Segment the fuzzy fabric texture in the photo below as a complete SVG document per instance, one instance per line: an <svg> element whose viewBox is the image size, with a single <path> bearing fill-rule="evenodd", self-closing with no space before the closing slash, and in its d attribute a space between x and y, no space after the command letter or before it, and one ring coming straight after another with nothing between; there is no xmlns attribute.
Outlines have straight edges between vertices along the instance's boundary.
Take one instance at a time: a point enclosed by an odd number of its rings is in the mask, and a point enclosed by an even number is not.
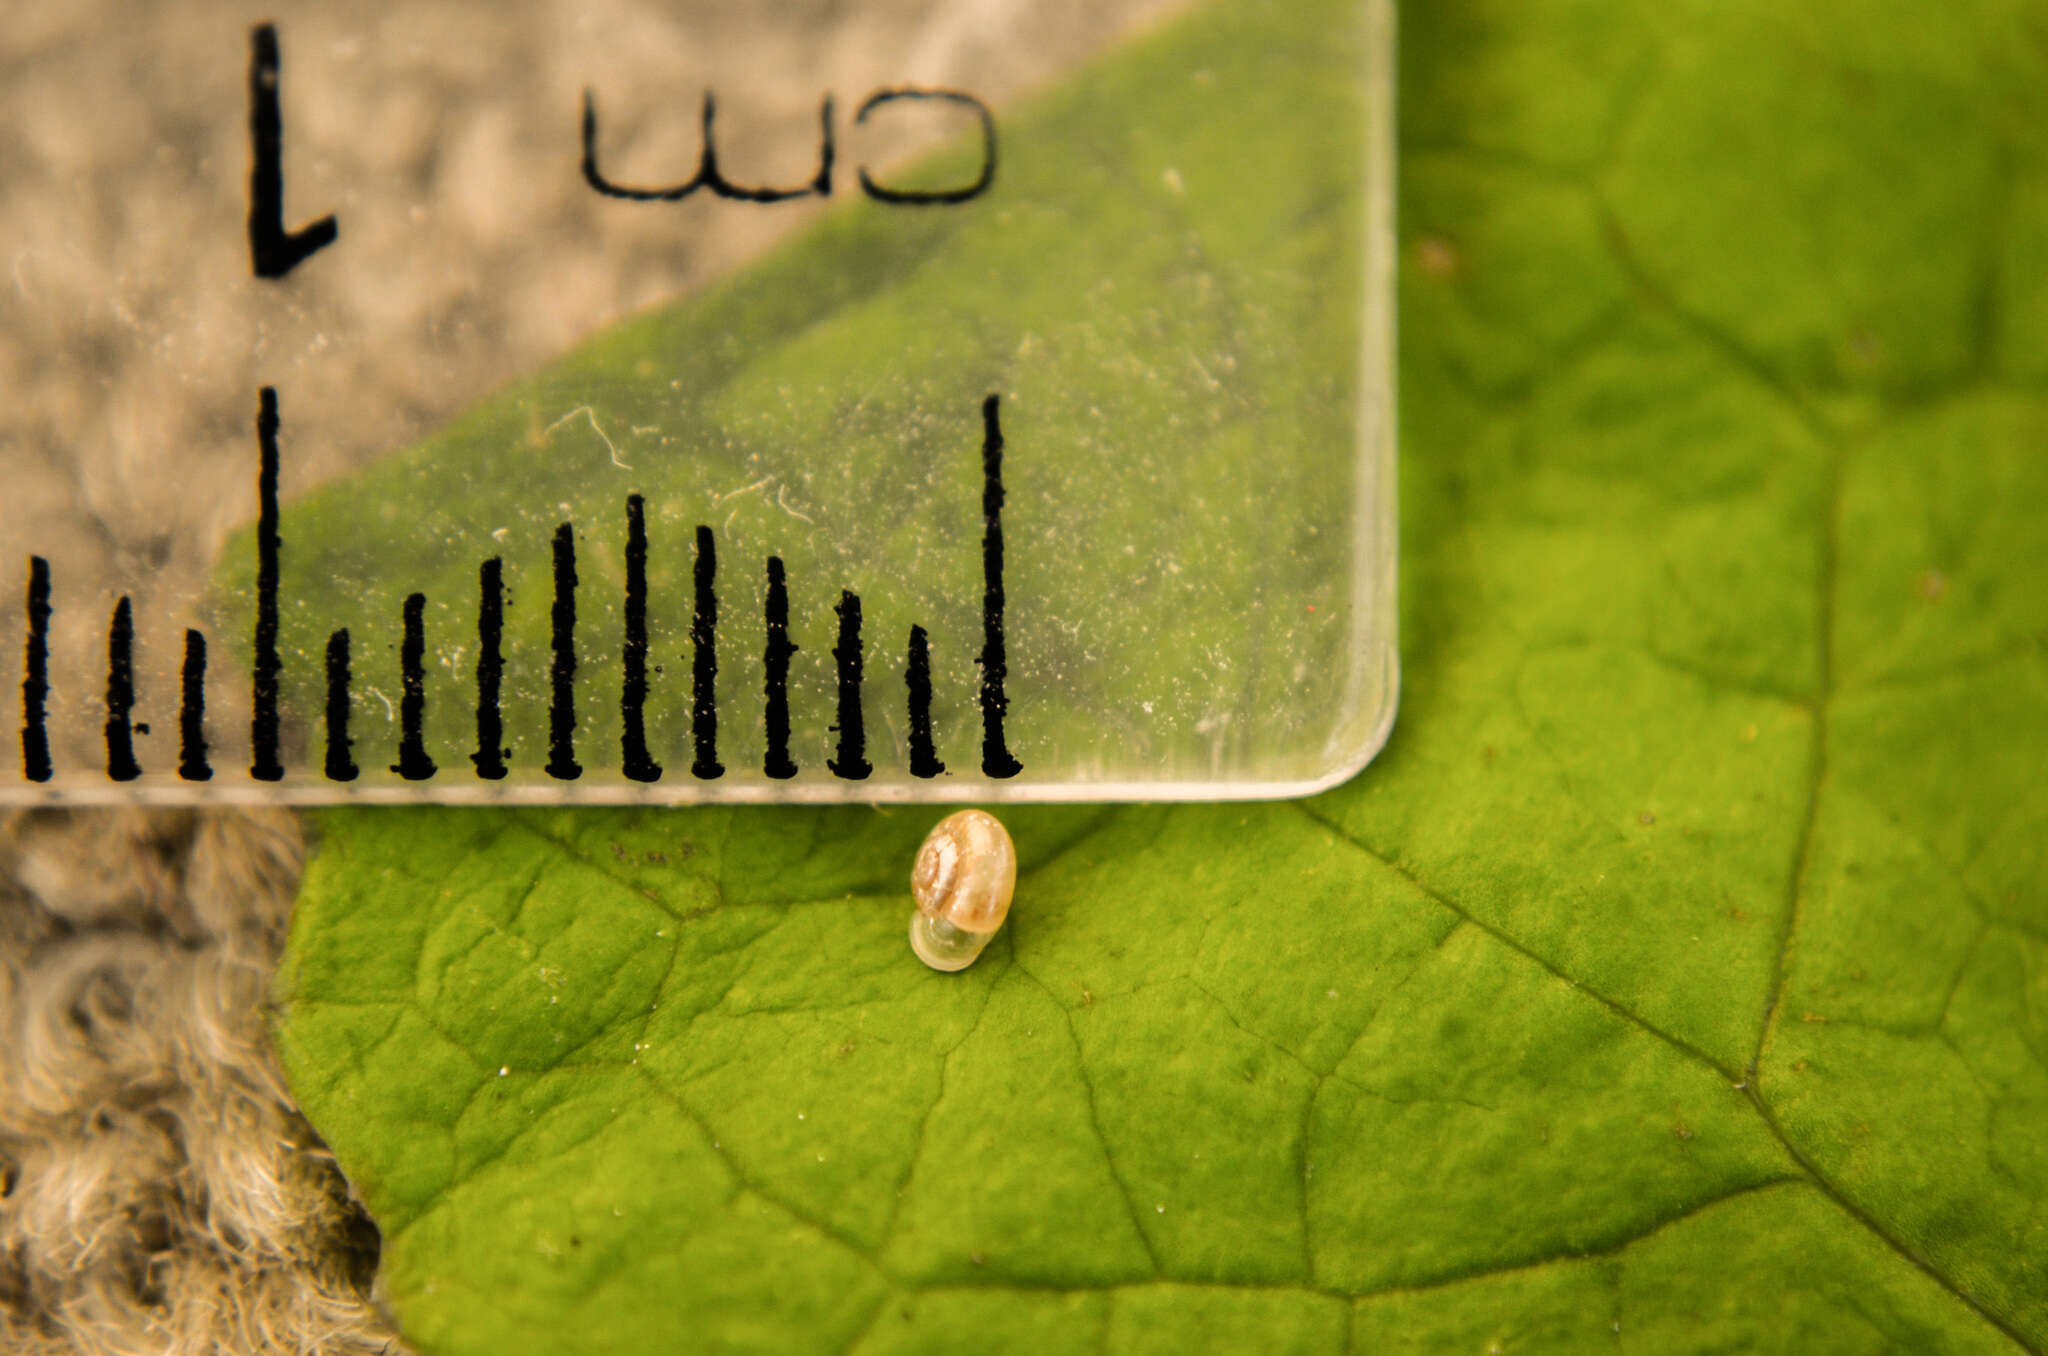
<svg viewBox="0 0 2048 1356"><path fill-rule="evenodd" d="M377 1234L286 1090L265 1030L265 990L282 941L305 847L298 821L286 811L119 811L15 813L0 835L0 1334L0 1349L24 1353L401 1352L403 1347L367 1296L377 1259Z"/></svg>

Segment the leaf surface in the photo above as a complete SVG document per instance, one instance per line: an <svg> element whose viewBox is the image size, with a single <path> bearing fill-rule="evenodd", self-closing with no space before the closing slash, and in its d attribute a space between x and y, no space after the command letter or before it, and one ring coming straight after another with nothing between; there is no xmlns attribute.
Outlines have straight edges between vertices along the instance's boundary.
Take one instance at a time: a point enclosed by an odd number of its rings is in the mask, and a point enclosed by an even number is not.
<svg viewBox="0 0 2048 1356"><path fill-rule="evenodd" d="M1927 6L1886 26L1855 6L1455 2L1411 8L1402 38L1403 719L1365 776L1309 803L1006 811L1024 863L1011 925L970 972L929 974L907 952L905 872L931 814L880 809L328 813L278 985L280 1045L296 1091L385 1230L384 1282L410 1337L428 1351L724 1349L774 1351L2048 1351L2048 800L2038 769L2048 738L2048 107L2048 37L2025 5Z"/></svg>

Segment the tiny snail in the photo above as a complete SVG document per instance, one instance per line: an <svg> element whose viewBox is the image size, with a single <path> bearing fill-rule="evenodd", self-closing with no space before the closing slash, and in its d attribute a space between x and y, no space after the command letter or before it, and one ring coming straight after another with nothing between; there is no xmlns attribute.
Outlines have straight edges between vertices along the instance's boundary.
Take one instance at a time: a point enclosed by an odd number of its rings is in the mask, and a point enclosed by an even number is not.
<svg viewBox="0 0 2048 1356"><path fill-rule="evenodd" d="M943 819L927 836L915 860L911 882L917 910L910 919L909 934L913 950L928 966L941 971L959 971L971 965L1007 918L1016 878L1016 855L1010 836L998 819L980 810L963 810Z"/></svg>

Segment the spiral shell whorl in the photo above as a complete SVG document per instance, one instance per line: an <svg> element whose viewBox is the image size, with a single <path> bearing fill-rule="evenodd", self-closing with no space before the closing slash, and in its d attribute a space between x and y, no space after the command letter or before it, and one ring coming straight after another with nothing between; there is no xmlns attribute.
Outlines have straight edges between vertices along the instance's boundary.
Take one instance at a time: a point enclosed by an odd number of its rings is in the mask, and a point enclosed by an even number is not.
<svg viewBox="0 0 2048 1356"><path fill-rule="evenodd" d="M911 880L917 911L910 924L912 947L927 964L942 970L959 970L971 964L1006 919L1015 886L1016 856L1010 837L1000 822L983 811L967 810L950 815L930 832L916 857Z"/></svg>

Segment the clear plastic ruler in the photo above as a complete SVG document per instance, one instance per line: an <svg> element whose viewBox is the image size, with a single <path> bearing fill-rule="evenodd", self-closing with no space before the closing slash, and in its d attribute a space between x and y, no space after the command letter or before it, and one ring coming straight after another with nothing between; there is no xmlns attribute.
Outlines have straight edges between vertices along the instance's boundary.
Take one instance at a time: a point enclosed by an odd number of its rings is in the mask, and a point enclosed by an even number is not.
<svg viewBox="0 0 2048 1356"><path fill-rule="evenodd" d="M1392 435L1392 17L1385 1L879 0L766 7L683 2L128 7L88 0L22 14L9 28L0 236L10 270L0 308L0 649L19 676L18 745L0 764L0 799L15 803L266 801L608 802L1230 798L1302 794L1355 773L1383 742L1395 703Z"/></svg>

